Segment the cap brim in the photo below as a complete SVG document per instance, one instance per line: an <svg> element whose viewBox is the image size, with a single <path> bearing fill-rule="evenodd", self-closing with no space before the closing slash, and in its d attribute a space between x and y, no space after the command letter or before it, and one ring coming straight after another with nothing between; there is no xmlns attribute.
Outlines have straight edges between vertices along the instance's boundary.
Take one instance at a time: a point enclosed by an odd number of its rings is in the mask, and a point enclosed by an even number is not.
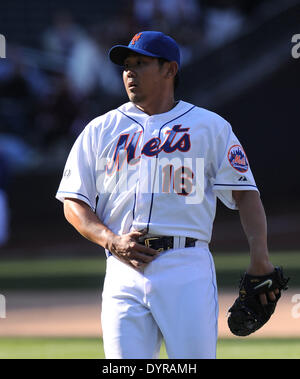
<svg viewBox="0 0 300 379"><path fill-rule="evenodd" d="M119 45L115 45L117 46L112 47L109 52L109 57L112 62L118 65L123 65L126 58L131 52L147 56L159 58L159 56L148 52L144 50L141 49L131 48L127 46Z"/></svg>

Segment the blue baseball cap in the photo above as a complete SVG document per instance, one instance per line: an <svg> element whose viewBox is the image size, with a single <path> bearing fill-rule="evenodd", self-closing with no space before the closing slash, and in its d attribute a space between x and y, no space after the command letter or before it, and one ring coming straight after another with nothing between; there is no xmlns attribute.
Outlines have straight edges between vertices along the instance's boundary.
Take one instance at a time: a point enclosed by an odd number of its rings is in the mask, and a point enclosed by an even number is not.
<svg viewBox="0 0 300 379"><path fill-rule="evenodd" d="M159 58L163 58L169 61L176 61L180 68L180 51L178 46L175 40L161 32L155 31L143 31L138 33L133 37L128 46L120 45L113 46L109 51L109 57L112 62L118 65L123 65L126 58L130 52L132 52L151 57Z"/></svg>

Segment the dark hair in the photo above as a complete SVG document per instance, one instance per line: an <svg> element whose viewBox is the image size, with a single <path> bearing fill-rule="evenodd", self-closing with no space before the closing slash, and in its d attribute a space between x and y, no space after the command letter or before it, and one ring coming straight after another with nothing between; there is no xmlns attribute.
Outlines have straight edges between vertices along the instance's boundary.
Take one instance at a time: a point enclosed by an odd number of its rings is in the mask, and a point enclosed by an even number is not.
<svg viewBox="0 0 300 379"><path fill-rule="evenodd" d="M179 72L178 70L174 78L174 90L176 90L178 88L179 84ZM163 58L158 58L158 62L161 67L165 62L169 62L169 61Z"/></svg>

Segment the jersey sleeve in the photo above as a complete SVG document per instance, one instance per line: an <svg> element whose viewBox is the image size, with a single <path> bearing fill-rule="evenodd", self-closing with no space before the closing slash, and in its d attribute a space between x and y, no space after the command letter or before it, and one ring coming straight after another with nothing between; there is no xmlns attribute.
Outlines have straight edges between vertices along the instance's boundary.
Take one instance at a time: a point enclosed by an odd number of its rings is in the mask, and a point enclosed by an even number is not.
<svg viewBox="0 0 300 379"><path fill-rule="evenodd" d="M90 206L90 208L95 212L97 193L95 176L96 154L95 137L90 123L86 127L76 140L71 150L67 159L60 184L56 196L57 199L63 202L65 198L73 198L81 200Z"/></svg>
<svg viewBox="0 0 300 379"><path fill-rule="evenodd" d="M213 190L218 198L229 208L234 210L238 209L237 205L232 195L232 190L251 190L258 191L253 175L251 171L248 159L244 149L232 130L230 124L226 123L225 130L221 133L220 133L216 139L217 158L215 162L215 175L213 179Z"/></svg>

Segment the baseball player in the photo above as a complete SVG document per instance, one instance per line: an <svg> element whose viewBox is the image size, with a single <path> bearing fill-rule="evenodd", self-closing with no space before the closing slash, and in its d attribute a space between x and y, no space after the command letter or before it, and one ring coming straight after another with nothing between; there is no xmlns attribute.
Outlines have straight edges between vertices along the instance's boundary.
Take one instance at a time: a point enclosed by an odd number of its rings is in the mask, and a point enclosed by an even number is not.
<svg viewBox="0 0 300 379"><path fill-rule="evenodd" d="M134 36L128 46L116 45L109 51L111 62L123 66L123 79L129 102L91 121L77 139L68 158L56 197L64 203L65 218L86 238L105 248L107 259L107 266L102 298L102 312L101 316L105 354L106 358L157 358L163 338L169 358L216 358L218 312L218 298L214 264L209 248L216 208L217 196L229 209L239 209L242 224L249 241L250 251L250 262L247 272L256 275L264 275L272 272L274 268L268 257L266 222L265 214L246 154L229 123L217 114L184 101L175 101L174 90L180 67L180 53L177 43L170 37L155 31L143 31ZM263 304L276 298L273 290L260 296Z"/></svg>

